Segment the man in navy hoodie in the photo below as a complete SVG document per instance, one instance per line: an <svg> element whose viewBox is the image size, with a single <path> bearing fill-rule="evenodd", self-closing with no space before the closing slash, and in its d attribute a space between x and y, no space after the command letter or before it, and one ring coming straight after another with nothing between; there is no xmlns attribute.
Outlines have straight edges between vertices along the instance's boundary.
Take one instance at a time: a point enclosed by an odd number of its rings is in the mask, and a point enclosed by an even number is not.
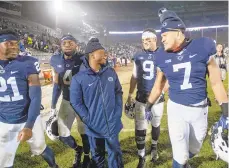
<svg viewBox="0 0 229 168"><path fill-rule="evenodd" d="M85 53L86 55L83 59L83 61L85 68L74 76L73 77L71 82L70 91L70 101L72 106L75 111L80 117L86 126L86 133L89 137L90 144L92 157L92 168L99 168L104 167L105 159L105 148L108 153L108 164L109 168L123 168L122 155L118 135L122 128L121 115L122 117L122 89L117 75L113 69L106 66L107 57L104 49L97 38L92 38L88 43L86 47Z"/></svg>

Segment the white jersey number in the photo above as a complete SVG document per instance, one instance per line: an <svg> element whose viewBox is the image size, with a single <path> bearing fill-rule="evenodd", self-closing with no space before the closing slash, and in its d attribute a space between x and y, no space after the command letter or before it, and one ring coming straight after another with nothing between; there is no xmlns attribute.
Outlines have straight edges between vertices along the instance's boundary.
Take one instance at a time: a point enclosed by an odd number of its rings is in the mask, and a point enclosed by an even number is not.
<svg viewBox="0 0 229 168"><path fill-rule="evenodd" d="M40 72L40 64L37 62L35 62L34 65L36 68L37 72Z"/></svg>
<svg viewBox="0 0 229 168"><path fill-rule="evenodd" d="M7 89L7 83L9 86L10 84L13 92L13 97L8 96L10 95L5 95L4 97L0 97L0 103L1 101L4 102L18 101L23 99L23 95L20 95L16 81L16 78L14 77L10 77L7 81L2 77L0 77L0 92L5 92Z"/></svg>
<svg viewBox="0 0 229 168"><path fill-rule="evenodd" d="M147 60L143 62L143 71L149 73L149 75L144 74L143 77L145 80L152 80L154 77L154 62L152 61Z"/></svg>
<svg viewBox="0 0 229 168"><path fill-rule="evenodd" d="M63 78L63 80L64 84L69 85L70 85L70 84L72 77L72 70L67 70L64 75Z"/></svg>
<svg viewBox="0 0 229 168"><path fill-rule="evenodd" d="M189 84L191 69L191 63L189 62L184 62L186 63L182 63L173 65L173 72L178 72L180 68L181 69L185 68L184 77L183 83L184 84L180 85L181 90L189 89L192 88L192 84L190 82Z"/></svg>

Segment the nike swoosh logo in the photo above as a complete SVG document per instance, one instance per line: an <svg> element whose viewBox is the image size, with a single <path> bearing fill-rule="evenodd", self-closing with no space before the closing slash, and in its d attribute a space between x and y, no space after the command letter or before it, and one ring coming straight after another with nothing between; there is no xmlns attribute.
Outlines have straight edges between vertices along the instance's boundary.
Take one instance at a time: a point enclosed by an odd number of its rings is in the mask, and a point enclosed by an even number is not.
<svg viewBox="0 0 229 168"><path fill-rule="evenodd" d="M198 54L193 54L195 55L190 55L189 58L192 58L196 56Z"/></svg>
<svg viewBox="0 0 229 168"><path fill-rule="evenodd" d="M73 67L78 67L80 65L77 65Z"/></svg>
<svg viewBox="0 0 229 168"><path fill-rule="evenodd" d="M14 74L18 72L19 71L11 71L11 74Z"/></svg>
<svg viewBox="0 0 229 168"><path fill-rule="evenodd" d="M94 83L94 82L90 84L88 84L88 86L92 86Z"/></svg>

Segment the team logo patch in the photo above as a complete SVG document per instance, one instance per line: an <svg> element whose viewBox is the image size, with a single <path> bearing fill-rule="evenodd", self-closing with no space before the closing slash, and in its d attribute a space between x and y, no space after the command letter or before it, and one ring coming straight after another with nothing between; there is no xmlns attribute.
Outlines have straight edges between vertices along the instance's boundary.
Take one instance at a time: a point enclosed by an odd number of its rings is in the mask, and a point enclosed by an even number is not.
<svg viewBox="0 0 229 168"><path fill-rule="evenodd" d="M167 25L167 22L165 22L161 25L164 27L168 26Z"/></svg>
<svg viewBox="0 0 229 168"><path fill-rule="evenodd" d="M152 54L149 54L148 60L149 59L151 59L152 58Z"/></svg>
<svg viewBox="0 0 229 168"><path fill-rule="evenodd" d="M66 64L66 67L70 67L70 65L68 64Z"/></svg>
<svg viewBox="0 0 229 168"><path fill-rule="evenodd" d="M108 80L108 81L112 82L113 81L113 77L109 77Z"/></svg>
<svg viewBox="0 0 229 168"><path fill-rule="evenodd" d="M180 62L183 58L183 56L182 55L178 56L177 57L177 58Z"/></svg>
<svg viewBox="0 0 229 168"><path fill-rule="evenodd" d="M0 65L0 74L6 73L5 72L4 68Z"/></svg>

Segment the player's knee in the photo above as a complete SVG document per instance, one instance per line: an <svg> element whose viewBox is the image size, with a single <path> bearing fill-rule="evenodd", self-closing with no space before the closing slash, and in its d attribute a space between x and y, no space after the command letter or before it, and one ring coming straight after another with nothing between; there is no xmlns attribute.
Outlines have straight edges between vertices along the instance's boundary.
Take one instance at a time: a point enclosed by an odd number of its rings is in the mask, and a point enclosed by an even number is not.
<svg viewBox="0 0 229 168"><path fill-rule="evenodd" d="M145 119L140 119L142 120L138 119L135 119L135 129L138 130L146 130L147 128L147 123Z"/></svg>
<svg viewBox="0 0 229 168"><path fill-rule="evenodd" d="M151 124L153 127L159 127L161 122L161 118L157 116L153 117Z"/></svg>
<svg viewBox="0 0 229 168"><path fill-rule="evenodd" d="M42 154L47 146L44 140L40 140L42 141L37 141L30 145L31 151L34 155L38 155Z"/></svg>
<svg viewBox="0 0 229 168"><path fill-rule="evenodd" d="M194 155L198 154L200 151L202 145L200 143L198 146L197 144L194 148L194 146L190 147L192 146L189 147L190 153L190 154ZM192 155L190 155L190 156L191 156Z"/></svg>
<svg viewBox="0 0 229 168"><path fill-rule="evenodd" d="M179 153L178 155L174 155L173 158L174 158L174 162L180 165L184 165L188 162L189 158L189 153Z"/></svg>

